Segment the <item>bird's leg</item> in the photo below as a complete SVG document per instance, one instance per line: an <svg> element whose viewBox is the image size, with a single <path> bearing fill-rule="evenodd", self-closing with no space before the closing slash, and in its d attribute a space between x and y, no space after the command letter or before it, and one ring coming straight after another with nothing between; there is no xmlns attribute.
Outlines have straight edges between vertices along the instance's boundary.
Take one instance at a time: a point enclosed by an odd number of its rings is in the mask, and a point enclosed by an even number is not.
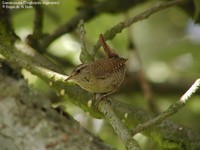
<svg viewBox="0 0 200 150"><path fill-rule="evenodd" d="M114 90L108 93L103 94L99 99L102 100L106 99L104 100L106 100L108 96L116 92L118 90Z"/></svg>
<svg viewBox="0 0 200 150"><path fill-rule="evenodd" d="M98 106L98 104L102 101L107 101L111 106L111 102L108 97L108 96L116 92L117 90L118 89L114 90L108 93L103 93L105 94L98 96L100 97L96 97L97 103L96 105Z"/></svg>
<svg viewBox="0 0 200 150"><path fill-rule="evenodd" d="M94 93L93 96L93 97L94 102L97 98L97 93Z"/></svg>

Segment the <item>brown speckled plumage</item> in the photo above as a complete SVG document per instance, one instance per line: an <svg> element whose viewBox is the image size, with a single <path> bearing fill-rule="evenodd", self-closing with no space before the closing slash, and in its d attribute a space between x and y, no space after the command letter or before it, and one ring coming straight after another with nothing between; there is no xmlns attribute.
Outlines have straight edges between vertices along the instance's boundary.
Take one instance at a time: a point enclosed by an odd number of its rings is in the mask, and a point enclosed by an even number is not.
<svg viewBox="0 0 200 150"><path fill-rule="evenodd" d="M128 59L120 58L116 58L112 59L105 59L97 60L97 61L86 64L82 64L78 66L73 71L70 79L72 79L80 86L84 89L92 93L108 93L117 90L121 84L124 78L125 72L125 63L127 60Z"/></svg>
<svg viewBox="0 0 200 150"><path fill-rule="evenodd" d="M73 70L71 74L66 80L72 79L73 80L81 87L86 90L92 93L96 93L105 94L102 96L106 96L117 91L123 80L125 75L125 64L127 60L128 59L122 58L120 58L106 43L102 35L100 35L99 39L102 46L103 47L107 57L106 59L102 59L89 63L79 65Z"/></svg>

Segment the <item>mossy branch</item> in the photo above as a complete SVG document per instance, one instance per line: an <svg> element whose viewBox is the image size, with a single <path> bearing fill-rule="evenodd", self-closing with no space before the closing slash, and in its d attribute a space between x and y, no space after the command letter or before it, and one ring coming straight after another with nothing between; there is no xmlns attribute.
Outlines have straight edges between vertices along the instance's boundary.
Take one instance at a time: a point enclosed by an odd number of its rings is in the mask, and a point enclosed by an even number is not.
<svg viewBox="0 0 200 150"><path fill-rule="evenodd" d="M111 126L112 126L114 130L120 138L127 149L128 150L140 150L140 148L137 141L135 140L134 139L131 135L129 131L128 129L127 131L127 128L118 117L115 112L114 112L112 107L111 107L109 102L107 101L101 101L98 106L99 111L103 113L105 117L109 122Z"/></svg>
<svg viewBox="0 0 200 150"><path fill-rule="evenodd" d="M85 43L85 38L86 32L84 26L84 22L82 18L79 23L78 27L80 38L81 52L79 57L82 63L84 63L94 61L94 59L90 54L87 49Z"/></svg>
<svg viewBox="0 0 200 150"><path fill-rule="evenodd" d="M189 89L176 103L172 105L164 112L155 118L148 121L148 122L141 124L137 125L133 130L132 128L132 135L134 135L140 132L141 132L146 129L151 128L151 127L156 125L163 121L169 117L173 115L178 112L181 108L185 106L186 103L192 95L193 94L197 91L200 86L200 79L197 79L194 83Z"/></svg>
<svg viewBox="0 0 200 150"><path fill-rule="evenodd" d="M20 67L24 68L46 81L48 84L56 89L60 95L60 96L64 96L66 94L73 99L72 102L80 107L86 111L91 113L92 116L97 117L102 117L102 115L97 111L96 107L89 105L90 100L93 98L92 94L85 91L71 82L67 83L64 80L68 77L57 71L52 70L61 70L57 68L44 57L37 52L29 46L21 42L17 42L15 47L2 45L0 42L0 53L7 59L5 60L11 64L14 64ZM200 134L187 128L181 126L169 121L165 121L160 124L156 126L151 127L150 130L146 130L142 133L156 140L160 143L163 144L171 140L175 143L179 143L187 147L191 147L200 148ZM145 122L154 118L154 116L133 106L127 105L123 103L113 99L111 107L114 111L121 120L124 120L125 125L127 125L130 129L137 125Z"/></svg>
<svg viewBox="0 0 200 150"><path fill-rule="evenodd" d="M52 63L29 46L24 43L20 42L16 42L15 46L9 44L5 44L1 38L0 41L0 52L6 59L6 61L19 67L24 68L46 81L49 85L54 87L58 92L60 96L69 95L73 100L72 102L78 105L86 111L89 111L93 116L98 117L102 117L102 114L98 112L94 106L89 103L92 98L91 94L83 90L72 82L66 83L64 80L67 78L60 69ZM177 147L181 148L183 147L187 149L191 148L196 149L200 148L200 135L193 131L168 121L164 121L157 126L151 126L150 130L145 130L143 133L150 137L154 138L156 140L164 146L169 141ZM103 112L106 118L112 121L112 119L115 115L110 116L112 117L106 116L112 114L112 109L117 114L117 118L119 117L124 120L126 125L132 128L138 124L145 122L154 118L154 116L132 106L128 106L121 102L116 101L112 101L112 106L103 103L104 107L102 107L101 112ZM166 2L167 5L162 5L154 7L148 11L140 14L139 18L135 17L127 21L120 24L116 31L111 29L108 33L108 38L114 36L126 27L137 21L141 20L160 10L183 2L183 0L178 0L174 1ZM119 123L120 128L125 131L121 135L120 130L116 130L121 137L124 137L123 141L128 148L129 142L134 143L134 140L130 140L130 133L127 133L127 131L123 124ZM118 129L117 125L112 127ZM113 31L114 34L109 34ZM137 142L135 146L137 149ZM97 46L95 52L98 48ZM122 136L125 134L127 136ZM109 113L106 112L109 111Z"/></svg>
<svg viewBox="0 0 200 150"><path fill-rule="evenodd" d="M130 19L125 20L115 25L111 28L106 31L103 35L105 39L106 40L110 39L109 40L113 39L116 35L120 33L126 28L132 25L133 23L146 19L153 14L154 14L159 11L163 10L170 7L175 6L179 4L181 4L186 1L184 0L171 0L171 1L160 3L162 4L156 5L139 14L135 16L130 18ZM91 50L93 53L94 51L93 56L95 56L100 47L100 43L98 40L91 49L93 50Z"/></svg>

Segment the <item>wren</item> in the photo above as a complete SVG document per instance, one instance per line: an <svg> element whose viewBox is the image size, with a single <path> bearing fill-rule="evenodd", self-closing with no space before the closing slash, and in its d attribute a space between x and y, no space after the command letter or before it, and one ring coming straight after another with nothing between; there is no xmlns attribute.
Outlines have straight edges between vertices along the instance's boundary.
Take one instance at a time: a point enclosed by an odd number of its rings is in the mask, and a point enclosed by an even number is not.
<svg viewBox="0 0 200 150"><path fill-rule="evenodd" d="M105 97L117 91L119 88L121 84L124 79L125 73L125 64L127 60L127 59L119 57L108 45L105 41L102 35L100 35L99 40L107 56L107 58L88 63L78 65L72 72L71 75L64 81L72 80L82 88L92 93L97 94L101 94L102 96L101 98Z"/></svg>

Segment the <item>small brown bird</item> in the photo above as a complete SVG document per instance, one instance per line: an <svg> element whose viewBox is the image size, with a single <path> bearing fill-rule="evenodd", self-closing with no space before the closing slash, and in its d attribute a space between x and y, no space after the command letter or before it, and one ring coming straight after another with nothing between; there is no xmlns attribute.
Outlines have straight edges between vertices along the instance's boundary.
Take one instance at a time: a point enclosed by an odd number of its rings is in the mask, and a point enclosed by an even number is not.
<svg viewBox="0 0 200 150"><path fill-rule="evenodd" d="M82 64L78 65L72 72L70 76L66 79L66 81L71 80L75 81L79 86L87 91L88 91L95 94L102 94L102 98L107 96L117 91L119 88L124 78L125 74L125 62L128 60L124 58L121 58L106 44L104 39L102 35L101 34L99 40L108 58L104 59L101 59L90 63Z"/></svg>

